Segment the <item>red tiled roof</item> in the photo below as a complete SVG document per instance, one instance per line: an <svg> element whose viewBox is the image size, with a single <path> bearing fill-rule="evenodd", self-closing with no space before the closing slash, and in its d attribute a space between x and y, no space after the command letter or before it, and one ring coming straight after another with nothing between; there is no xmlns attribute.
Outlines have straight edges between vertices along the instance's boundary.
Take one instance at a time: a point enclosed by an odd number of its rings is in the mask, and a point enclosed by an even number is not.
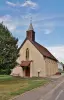
<svg viewBox="0 0 64 100"><path fill-rule="evenodd" d="M44 46L43 46L36 42L33 42L34 45L44 57L47 57L52 59L56 61L58 60L47 50Z"/></svg>
<svg viewBox="0 0 64 100"><path fill-rule="evenodd" d="M43 56L54 60L57 61L58 61L46 48L38 43L34 41L30 41L27 37L22 44L19 49L20 50L23 45L26 41L27 40L29 40L37 49Z"/></svg>
<svg viewBox="0 0 64 100"><path fill-rule="evenodd" d="M20 66L25 67L26 65L26 67L30 65L31 61L22 61Z"/></svg>

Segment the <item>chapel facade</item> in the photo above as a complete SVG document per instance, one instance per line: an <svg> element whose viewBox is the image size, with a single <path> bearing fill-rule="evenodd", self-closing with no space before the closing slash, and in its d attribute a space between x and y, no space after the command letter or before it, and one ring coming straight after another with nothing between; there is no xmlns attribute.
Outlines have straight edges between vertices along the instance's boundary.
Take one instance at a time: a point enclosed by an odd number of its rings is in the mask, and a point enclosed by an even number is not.
<svg viewBox="0 0 64 100"><path fill-rule="evenodd" d="M11 75L15 75L19 76L18 75L22 77L45 77L49 76L54 75L58 72L58 63L57 63L58 61L46 48L35 41L35 33L31 22L28 29L26 32L26 37L22 44L21 45L19 49L19 55L20 55L17 60L17 62L19 65L20 66L16 66L12 71Z"/></svg>

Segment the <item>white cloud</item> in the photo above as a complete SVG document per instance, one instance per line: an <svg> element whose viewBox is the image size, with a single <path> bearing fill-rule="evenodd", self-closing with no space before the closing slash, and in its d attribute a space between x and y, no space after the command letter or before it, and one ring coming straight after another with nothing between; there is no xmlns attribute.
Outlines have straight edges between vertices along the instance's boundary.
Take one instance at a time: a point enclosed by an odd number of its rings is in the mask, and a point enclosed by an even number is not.
<svg viewBox="0 0 64 100"><path fill-rule="evenodd" d="M0 18L0 22L3 22L5 26L9 27L8 28L11 32L15 30L16 28L16 24L15 26L13 22L12 24L12 17L9 15L4 15L6 16L1 16Z"/></svg>
<svg viewBox="0 0 64 100"><path fill-rule="evenodd" d="M49 14L44 14L46 15L42 14L41 15L40 13L36 15L40 17L37 17L36 21L38 21L49 20L49 21L52 20L56 20L60 18L64 18L64 14L51 14L53 15Z"/></svg>
<svg viewBox="0 0 64 100"><path fill-rule="evenodd" d="M3 22L11 21L11 16L9 15L3 15L5 16L0 16L0 22L4 21Z"/></svg>
<svg viewBox="0 0 64 100"><path fill-rule="evenodd" d="M14 7L16 6L16 4L8 1L6 1L6 5L7 4Z"/></svg>
<svg viewBox="0 0 64 100"><path fill-rule="evenodd" d="M50 29L45 29L44 31L45 32L43 33L48 35L49 34L54 30Z"/></svg>
<svg viewBox="0 0 64 100"><path fill-rule="evenodd" d="M8 27L8 28L11 32L15 32L13 31L16 30L16 26L10 23L4 23L4 25Z"/></svg>
<svg viewBox="0 0 64 100"><path fill-rule="evenodd" d="M30 8L34 9L38 6L37 3L30 1L32 0L27 0L20 6L25 7L32 7Z"/></svg>
<svg viewBox="0 0 64 100"><path fill-rule="evenodd" d="M6 0L6 4L7 4L11 6L16 7L16 6L19 7L31 7L29 8L34 9L38 6L37 3L33 2L30 0L26 0L25 2L21 4L22 3L17 2L19 3L15 3L7 1Z"/></svg>
<svg viewBox="0 0 64 100"><path fill-rule="evenodd" d="M47 47L50 52L60 61L64 62L64 45L62 46L57 46L51 47Z"/></svg>

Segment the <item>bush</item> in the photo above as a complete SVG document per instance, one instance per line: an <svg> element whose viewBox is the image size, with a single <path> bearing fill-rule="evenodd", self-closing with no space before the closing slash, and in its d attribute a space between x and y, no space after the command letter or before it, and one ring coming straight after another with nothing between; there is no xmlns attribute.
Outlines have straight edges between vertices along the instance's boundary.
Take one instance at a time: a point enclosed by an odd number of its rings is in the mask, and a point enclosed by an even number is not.
<svg viewBox="0 0 64 100"><path fill-rule="evenodd" d="M10 69L5 69L7 70L0 70L0 75L8 75L12 72L11 71Z"/></svg>

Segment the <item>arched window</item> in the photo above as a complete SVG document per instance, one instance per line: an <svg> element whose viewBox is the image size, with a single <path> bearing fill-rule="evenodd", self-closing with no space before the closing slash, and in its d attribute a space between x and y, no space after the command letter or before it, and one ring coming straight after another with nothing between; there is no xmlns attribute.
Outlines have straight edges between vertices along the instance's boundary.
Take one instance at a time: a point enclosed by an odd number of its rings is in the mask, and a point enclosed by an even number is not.
<svg viewBox="0 0 64 100"><path fill-rule="evenodd" d="M26 60L29 60L29 49L27 47L26 52Z"/></svg>

